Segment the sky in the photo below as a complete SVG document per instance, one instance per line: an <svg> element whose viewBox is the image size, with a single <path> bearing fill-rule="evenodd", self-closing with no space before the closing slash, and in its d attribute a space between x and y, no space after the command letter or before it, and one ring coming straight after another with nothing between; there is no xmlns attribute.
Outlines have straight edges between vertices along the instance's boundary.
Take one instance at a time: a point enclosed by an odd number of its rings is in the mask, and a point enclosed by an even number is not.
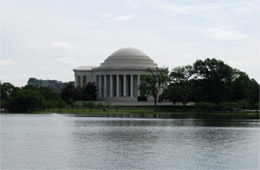
<svg viewBox="0 0 260 170"><path fill-rule="evenodd" d="M256 0L140 0L0 0L0 23L1 27L0 36L0 82L10 82L16 86L25 86L30 76L40 79L52 79L66 82L74 80L73 69L79 66L98 66L111 54L118 49L126 47L131 47L140 49L153 59L158 65L167 67L171 69L178 66L192 64L198 59L215 58L223 61L231 66L247 73L250 77L260 82L260 1Z"/></svg>

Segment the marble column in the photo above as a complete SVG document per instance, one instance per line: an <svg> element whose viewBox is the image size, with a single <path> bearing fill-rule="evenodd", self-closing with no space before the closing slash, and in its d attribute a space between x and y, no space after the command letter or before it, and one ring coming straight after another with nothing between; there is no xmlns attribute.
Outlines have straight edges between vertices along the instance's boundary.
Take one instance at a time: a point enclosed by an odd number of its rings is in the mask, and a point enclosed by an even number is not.
<svg viewBox="0 0 260 170"><path fill-rule="evenodd" d="M80 86L78 87L83 87L83 76L80 76Z"/></svg>
<svg viewBox="0 0 260 170"><path fill-rule="evenodd" d="M130 97L133 97L134 89L134 80L133 82L134 78L134 76L132 73L130 76Z"/></svg>
<svg viewBox="0 0 260 170"><path fill-rule="evenodd" d="M113 75L110 75L110 97L113 97Z"/></svg>
<svg viewBox="0 0 260 170"><path fill-rule="evenodd" d="M107 75L104 75L104 97L107 97Z"/></svg>
<svg viewBox="0 0 260 170"><path fill-rule="evenodd" d="M123 96L126 97L126 89L127 91L126 86L126 75L124 73L123 78Z"/></svg>
<svg viewBox="0 0 260 170"><path fill-rule="evenodd" d="M102 97L102 76L100 75L98 75L98 79L99 85L98 83L99 88L98 86L99 97Z"/></svg>
<svg viewBox="0 0 260 170"><path fill-rule="evenodd" d="M119 75L116 75L116 97L119 97Z"/></svg>
<svg viewBox="0 0 260 170"><path fill-rule="evenodd" d="M75 75L75 82L74 86L75 88L78 87L78 77L79 76Z"/></svg>
<svg viewBox="0 0 260 170"><path fill-rule="evenodd" d="M137 75L137 96L140 96L140 92L139 88L140 84L140 75Z"/></svg>
<svg viewBox="0 0 260 170"><path fill-rule="evenodd" d="M82 76L81 85L81 87L84 87L84 76Z"/></svg>

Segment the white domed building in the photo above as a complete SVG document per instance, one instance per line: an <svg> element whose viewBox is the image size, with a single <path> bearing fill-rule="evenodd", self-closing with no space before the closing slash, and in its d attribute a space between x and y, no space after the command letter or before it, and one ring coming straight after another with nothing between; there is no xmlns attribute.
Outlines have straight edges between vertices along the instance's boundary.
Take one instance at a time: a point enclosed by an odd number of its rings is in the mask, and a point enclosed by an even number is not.
<svg viewBox="0 0 260 170"><path fill-rule="evenodd" d="M123 48L118 50L113 53L102 63L101 63L99 67L92 67L82 66L77 68L73 70L75 74L75 87L84 87L87 83L91 82L95 82L98 90L98 100L107 101L137 101L137 98L140 94L138 87L140 83L140 76L146 74L148 68L153 69L157 68L157 64L148 56L140 50L133 48Z"/></svg>

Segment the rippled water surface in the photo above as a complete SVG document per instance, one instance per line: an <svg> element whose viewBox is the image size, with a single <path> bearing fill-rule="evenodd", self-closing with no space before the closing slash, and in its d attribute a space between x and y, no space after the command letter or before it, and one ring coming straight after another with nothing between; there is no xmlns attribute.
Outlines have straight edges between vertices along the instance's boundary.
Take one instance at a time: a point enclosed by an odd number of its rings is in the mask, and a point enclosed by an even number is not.
<svg viewBox="0 0 260 170"><path fill-rule="evenodd" d="M1 169L259 169L259 140L260 124L258 120L220 121L188 119L145 119L123 118L97 118L69 116L54 114L28 115L15 114L1 114Z"/></svg>

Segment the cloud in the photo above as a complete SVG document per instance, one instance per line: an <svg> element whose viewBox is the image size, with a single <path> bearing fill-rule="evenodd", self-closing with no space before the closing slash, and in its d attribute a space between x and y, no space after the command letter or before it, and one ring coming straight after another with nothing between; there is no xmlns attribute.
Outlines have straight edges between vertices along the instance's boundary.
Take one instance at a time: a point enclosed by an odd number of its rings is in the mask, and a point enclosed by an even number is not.
<svg viewBox="0 0 260 170"><path fill-rule="evenodd" d="M207 12L222 11L229 10L229 11L238 9L242 11L244 14L244 12L248 12L253 10L255 11L259 11L259 4L256 0L250 1L238 0L234 3L233 1L206 1L208 2L202 1L197 1L194 3L192 2L188 3L184 1L184 2L180 3L172 1L154 0L149 0L149 2L152 1L152 3L149 3L148 7L149 7L153 10L170 13L178 15L183 15L196 14L200 12Z"/></svg>
<svg viewBox="0 0 260 170"><path fill-rule="evenodd" d="M121 15L123 16L118 16L113 18L114 20L121 21L128 21L134 18L134 15Z"/></svg>
<svg viewBox="0 0 260 170"><path fill-rule="evenodd" d="M108 55L118 48L129 46L139 48L145 52L161 65L166 65L173 67L192 63L196 59L210 56L219 57L224 61L233 61L246 59L247 64L235 63L241 69L260 80L260 75L255 61L259 55L259 26L256 21L259 7L259 0L204 1L206 0L190 1L146 0L131 0L111 2L103 0L101 7L99 1L94 1L90 6L88 1L78 1L78 3L61 3L63 0L42 0L37 3L25 0L10 0L4 1L3 18L3 30L0 34L4 42L2 56L7 56L14 61L5 60L0 62L1 71L0 75L10 75L12 81L21 85L26 82L28 77L18 80L17 78L24 74L29 76L50 77L64 81L73 79L73 73L71 69L79 65L98 65ZM67 70L70 74L64 74ZM15 65L16 69L10 68ZM138 19L138 22L131 22Z"/></svg>
<svg viewBox="0 0 260 170"><path fill-rule="evenodd" d="M75 47L71 44L67 42L63 41L54 41L49 44L53 47L67 49L75 49Z"/></svg>
<svg viewBox="0 0 260 170"><path fill-rule="evenodd" d="M15 64L16 63L12 60L7 59L5 60L0 60L0 66L6 66Z"/></svg>
<svg viewBox="0 0 260 170"><path fill-rule="evenodd" d="M218 27L210 29L207 33L208 36L213 38L222 39L230 39L232 40L245 39L249 37L247 35L242 33L238 31L225 26L221 26L223 27Z"/></svg>
<svg viewBox="0 0 260 170"><path fill-rule="evenodd" d="M248 40L253 38L250 34L246 34L240 31L239 32L239 28L235 29L231 27L227 26L208 27L200 27L194 26L190 27L184 26L176 26L174 29L179 32L180 32L185 35L186 34L190 34L192 39L193 36L207 37L205 38L209 39L213 39L228 40ZM242 41L236 41L239 42L244 42Z"/></svg>
<svg viewBox="0 0 260 170"><path fill-rule="evenodd" d="M103 13L102 16L104 18L106 18L117 21L127 21L132 20L135 16L131 14L127 15L117 15L110 13Z"/></svg>
<svg viewBox="0 0 260 170"><path fill-rule="evenodd" d="M158 11L165 12L177 15L189 15L194 13L211 11L213 10L217 10L221 9L226 8L236 7L237 4L227 3L221 2L223 3L218 2L204 3L197 1L199 2L193 3L188 3L182 2L184 3L179 3L168 1L154 1L154 3L149 3L149 7L154 10Z"/></svg>

